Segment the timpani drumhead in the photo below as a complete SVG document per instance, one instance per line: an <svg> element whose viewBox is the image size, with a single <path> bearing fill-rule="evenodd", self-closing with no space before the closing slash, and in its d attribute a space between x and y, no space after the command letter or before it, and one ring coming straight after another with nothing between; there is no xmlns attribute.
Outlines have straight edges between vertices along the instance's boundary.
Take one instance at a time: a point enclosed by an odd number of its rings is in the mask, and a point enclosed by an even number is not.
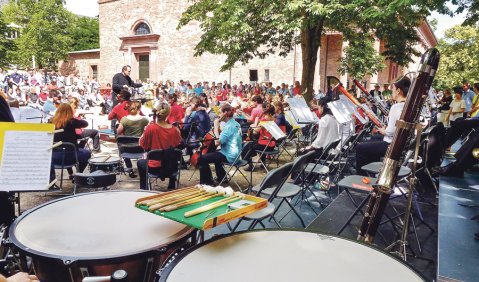
<svg viewBox="0 0 479 282"><path fill-rule="evenodd" d="M389 282L396 281L400 282L425 281L410 268L398 260L382 252L356 242L335 237L300 231L259 231L235 234L217 239L193 249L169 266L160 275L160 281L177 282L202 281L226 281L230 282L241 281L348 281Z"/></svg>
<svg viewBox="0 0 479 282"><path fill-rule="evenodd" d="M152 192L142 191L109 191L77 195L50 202L23 215L15 221L10 231L10 237L15 245L27 252L43 256L58 258L90 259L113 258L145 252L178 240L191 232L191 228L184 225L156 215L145 212L135 207L135 200L142 197L151 196Z"/></svg>

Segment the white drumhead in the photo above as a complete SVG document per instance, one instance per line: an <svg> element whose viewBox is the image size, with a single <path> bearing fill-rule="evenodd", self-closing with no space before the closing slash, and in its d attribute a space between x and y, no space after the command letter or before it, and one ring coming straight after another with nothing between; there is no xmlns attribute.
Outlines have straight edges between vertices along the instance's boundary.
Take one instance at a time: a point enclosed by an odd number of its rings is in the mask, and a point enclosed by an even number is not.
<svg viewBox="0 0 479 282"><path fill-rule="evenodd" d="M22 218L17 224L14 231L14 236L16 240L30 251L40 252L57 257L66 257L82 259L95 258L109 258L138 253L173 242L189 232L192 229L184 225L141 210L135 207L135 200L142 197L151 196L153 193L136 191L107 192L84 194L51 203L34 211Z"/></svg>
<svg viewBox="0 0 479 282"><path fill-rule="evenodd" d="M92 164L103 164L118 163L120 162L120 158L115 156L102 156L98 157L94 157L89 159L89 163Z"/></svg>
<svg viewBox="0 0 479 282"><path fill-rule="evenodd" d="M172 282L207 281L235 282L254 281L362 281L374 282L395 281L402 282L423 281L416 273L400 262L374 249L348 240L306 232L292 231L263 231L259 232L244 233L223 238L203 246L191 252L174 266L166 280Z"/></svg>

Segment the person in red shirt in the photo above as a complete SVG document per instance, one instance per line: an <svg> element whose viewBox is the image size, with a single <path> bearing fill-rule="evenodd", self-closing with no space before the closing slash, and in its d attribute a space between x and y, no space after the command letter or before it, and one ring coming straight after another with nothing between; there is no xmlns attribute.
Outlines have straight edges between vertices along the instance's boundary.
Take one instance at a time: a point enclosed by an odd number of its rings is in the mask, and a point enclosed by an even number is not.
<svg viewBox="0 0 479 282"><path fill-rule="evenodd" d="M174 122L182 123L185 116L185 112L182 106L177 104L177 94L173 94L168 97L168 100L171 106L171 109L166 121L171 124L176 123Z"/></svg>
<svg viewBox="0 0 479 282"><path fill-rule="evenodd" d="M257 151L271 151L275 149L276 143L271 134L271 133L261 126L259 126L254 129L254 135L259 134L257 142L255 144L251 143L252 149L246 148L243 151L247 153L242 158L247 161L249 166L244 170L249 171L253 169L252 159L252 155ZM262 119L261 117L260 121L274 121L275 109L272 104L265 104ZM265 164L266 157L265 155L261 155L261 159Z"/></svg>
<svg viewBox="0 0 479 282"><path fill-rule="evenodd" d="M293 90L293 94L294 96L299 95L303 94L301 92L301 86L299 81L295 81Z"/></svg>
<svg viewBox="0 0 479 282"><path fill-rule="evenodd" d="M176 147L181 143L181 137L180 130L167 122L167 117L171 116L171 108L169 104L165 103L161 103L156 108L156 123L151 123L146 127L144 132L139 141L140 146L145 149L145 151L160 149L162 150ZM148 165L148 171L157 174L161 172L161 162L152 160L147 164L147 160L139 160L137 164L140 177L140 189L147 189L147 185L146 166ZM175 188L176 176L169 177L168 189L172 189Z"/></svg>
<svg viewBox="0 0 479 282"><path fill-rule="evenodd" d="M130 114L128 110L131 96L131 94L129 91L125 90L121 90L119 94L118 95L119 104L115 106L109 114L108 116L108 120L111 120L115 119L119 121L124 117Z"/></svg>

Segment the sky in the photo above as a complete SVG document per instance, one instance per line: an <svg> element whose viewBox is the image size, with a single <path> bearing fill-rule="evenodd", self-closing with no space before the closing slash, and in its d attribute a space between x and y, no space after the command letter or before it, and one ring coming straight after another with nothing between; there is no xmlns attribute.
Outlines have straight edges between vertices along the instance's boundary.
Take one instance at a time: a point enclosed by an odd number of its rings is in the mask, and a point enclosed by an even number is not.
<svg viewBox="0 0 479 282"><path fill-rule="evenodd" d="M97 17L99 8L98 0L66 0L67 9L76 14L93 17ZM436 18L438 21L437 29L435 32L437 38L439 39L444 36L444 31L451 27L455 25L461 24L465 17L465 13L451 17L445 15L441 15L437 13L433 13L430 18Z"/></svg>

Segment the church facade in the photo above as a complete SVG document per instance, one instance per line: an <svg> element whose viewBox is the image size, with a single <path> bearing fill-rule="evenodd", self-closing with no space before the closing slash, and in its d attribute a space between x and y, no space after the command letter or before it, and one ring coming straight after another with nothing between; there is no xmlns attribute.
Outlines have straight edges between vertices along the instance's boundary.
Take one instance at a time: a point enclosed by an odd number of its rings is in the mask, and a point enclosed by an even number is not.
<svg viewBox="0 0 479 282"><path fill-rule="evenodd" d="M189 1L141 0L99 0L100 49L69 53L68 67L69 73L73 70L82 76L95 76L103 84L110 82L114 74L120 72L123 65L130 65L132 69L131 77L134 79L159 81L187 79L192 83L203 81L226 81L236 84L240 81L247 83L251 81L271 81L276 85L283 82L289 84L301 79L302 64L301 59L301 49L299 45L286 57L271 55L263 59L253 59L247 65L238 64L229 71L222 72L218 71L224 62L225 56L205 54L200 57L194 57L194 47L200 41L201 31L199 22L192 22L178 30L177 28L180 17L190 3ZM345 46L341 34L332 32L323 36L315 73L315 88L325 89L327 84L326 77L330 75L340 77L337 70ZM390 83L409 69L415 69L415 63L408 68L400 68L391 62L385 62L385 69L375 76L366 80L371 83ZM417 29L421 39L417 49L421 51L436 45L437 41L429 25L425 22ZM383 44L378 41L376 47L378 52L382 51ZM340 78L343 83L351 79L345 75Z"/></svg>

